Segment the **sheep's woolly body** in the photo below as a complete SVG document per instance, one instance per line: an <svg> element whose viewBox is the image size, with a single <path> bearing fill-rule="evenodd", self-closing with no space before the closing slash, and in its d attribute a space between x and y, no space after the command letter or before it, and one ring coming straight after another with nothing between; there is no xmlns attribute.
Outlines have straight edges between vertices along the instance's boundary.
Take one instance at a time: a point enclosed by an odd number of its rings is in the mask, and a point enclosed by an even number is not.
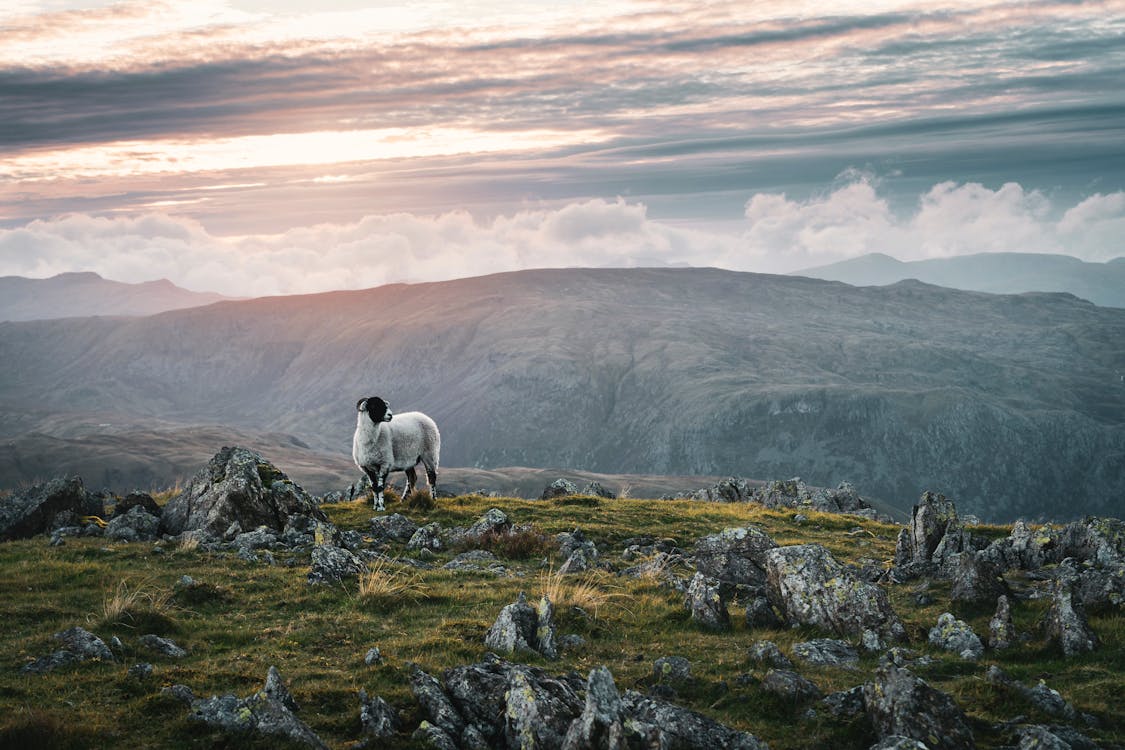
<svg viewBox="0 0 1125 750"><path fill-rule="evenodd" d="M407 475L407 492L413 489L416 479L415 467L420 463L424 464L432 495L436 493L436 475L440 452L440 434L434 420L419 411L392 415L381 398L362 399L357 406L357 425L353 440L353 460L370 477L375 493L375 509L383 510L383 492L388 474L393 471L405 471ZM368 401L377 413L368 413ZM384 410L389 419L384 422Z"/></svg>

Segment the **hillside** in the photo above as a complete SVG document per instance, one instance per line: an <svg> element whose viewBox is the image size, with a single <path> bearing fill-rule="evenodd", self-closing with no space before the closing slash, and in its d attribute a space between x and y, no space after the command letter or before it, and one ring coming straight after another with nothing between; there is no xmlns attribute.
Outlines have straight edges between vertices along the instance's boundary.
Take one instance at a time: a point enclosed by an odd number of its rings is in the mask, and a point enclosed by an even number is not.
<svg viewBox="0 0 1125 750"><path fill-rule="evenodd" d="M134 284L124 283L105 279L93 272L62 273L46 279L34 279L15 276L0 277L0 320L20 321L92 316L144 316L166 311L211 304L228 298L218 294L193 292L176 286L166 279Z"/></svg>
<svg viewBox="0 0 1125 750"><path fill-rule="evenodd" d="M903 262L882 253L873 253L832 264L798 271L794 275L844 282L856 286L886 285L907 279L915 279L931 284L957 289L995 293L1054 292L1068 293L1102 306L1125 308L1125 257L1104 263L1086 262L1071 256L1033 253L984 253L962 256Z"/></svg>
<svg viewBox="0 0 1125 750"><path fill-rule="evenodd" d="M396 285L361 291L231 302L136 319L79 319L0 324L0 426L8 443L33 432L57 438L98 435L101 424L219 424L240 430L286 434L315 450L348 459L357 398L382 394L396 411L421 408L436 419L443 432L443 465L454 467L559 467L614 474L739 475L762 479L798 477L824 487L850 480L862 495L907 509L926 488L953 496L964 511L997 520L1117 512L1125 483L1125 311L1096 307L1066 294L995 296L905 282L877 289L809 279L700 269L531 271L432 284Z"/></svg>

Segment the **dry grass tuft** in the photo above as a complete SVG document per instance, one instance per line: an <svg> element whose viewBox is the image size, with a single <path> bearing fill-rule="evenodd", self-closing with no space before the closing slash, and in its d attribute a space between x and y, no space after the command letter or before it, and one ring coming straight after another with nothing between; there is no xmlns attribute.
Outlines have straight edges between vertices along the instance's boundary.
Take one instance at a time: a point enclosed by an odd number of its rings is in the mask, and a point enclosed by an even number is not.
<svg viewBox="0 0 1125 750"><path fill-rule="evenodd" d="M398 567L391 561L381 559L374 562L368 571L359 576L358 598L369 603L391 604L406 601L415 602L425 597L428 591L420 576L407 568Z"/></svg>
<svg viewBox="0 0 1125 750"><path fill-rule="evenodd" d="M466 549L482 549L490 551L498 557L510 560L525 560L536 557L546 557L557 551L558 545L556 541L545 534L537 527L533 525L526 527L514 527L507 531L490 531L481 536L479 540L466 545Z"/></svg>
<svg viewBox="0 0 1125 750"><path fill-rule="evenodd" d="M117 582L113 589L104 596L100 620L103 625L115 625L151 632L164 631L175 629L170 616L172 608L172 591L159 591L146 581L134 583L127 578Z"/></svg>
<svg viewBox="0 0 1125 750"><path fill-rule="evenodd" d="M588 572L580 577L565 575L551 568L540 575L539 587L542 594L548 597L556 607L576 607L591 614L596 621L600 611L621 595L619 591L614 591L607 583L607 576L598 572Z"/></svg>

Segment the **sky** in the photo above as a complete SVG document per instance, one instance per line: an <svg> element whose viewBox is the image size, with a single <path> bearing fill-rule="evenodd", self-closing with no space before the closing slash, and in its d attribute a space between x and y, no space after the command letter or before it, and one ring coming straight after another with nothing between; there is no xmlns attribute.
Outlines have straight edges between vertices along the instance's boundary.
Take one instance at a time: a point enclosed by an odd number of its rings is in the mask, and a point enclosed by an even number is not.
<svg viewBox="0 0 1125 750"><path fill-rule="evenodd" d="M42 276L89 270L127 283L165 278L190 289L242 296L363 288L391 282L439 280L526 268L574 266L715 266L743 271L788 272L879 251L907 260L1001 251L1065 253L1099 263L1125 254L1125 2L865 0L861 3L801 0L536 2L419 0L411 2L217 0L98 2L7 0L0 9L0 275Z"/></svg>

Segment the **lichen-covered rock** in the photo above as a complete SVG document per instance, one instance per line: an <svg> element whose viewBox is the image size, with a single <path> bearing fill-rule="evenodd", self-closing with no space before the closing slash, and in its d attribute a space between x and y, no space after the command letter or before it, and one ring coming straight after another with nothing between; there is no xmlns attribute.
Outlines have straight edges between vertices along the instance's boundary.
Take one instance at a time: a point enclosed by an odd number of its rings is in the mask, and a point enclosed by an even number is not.
<svg viewBox="0 0 1125 750"><path fill-rule="evenodd" d="M781 669L793 669L793 662L782 653L777 645L773 641L763 640L752 644L748 651L748 657L751 661Z"/></svg>
<svg viewBox="0 0 1125 750"><path fill-rule="evenodd" d="M1021 519L1014 524L1007 540L1008 558L1018 567L1028 570L1037 570L1048 564L1059 562L1063 557L1058 531L1049 525L1045 525L1034 531Z"/></svg>
<svg viewBox="0 0 1125 750"><path fill-rule="evenodd" d="M560 567L558 571L560 575L571 575L586 572L592 567L590 559L584 549L579 548L574 550Z"/></svg>
<svg viewBox="0 0 1125 750"><path fill-rule="evenodd" d="M442 538L442 528L439 523L434 522L418 528L412 535L406 545L407 550L423 550L438 551L442 549L444 545Z"/></svg>
<svg viewBox="0 0 1125 750"><path fill-rule="evenodd" d="M559 546L559 553L561 557L566 558L567 562L563 567L571 566L567 572L579 572L592 566L600 556L593 541L588 539L580 529L576 528L571 532L563 532L556 535L556 540Z"/></svg>
<svg viewBox="0 0 1125 750"><path fill-rule="evenodd" d="M430 723L443 731L450 737L459 737L466 726L466 722L444 691L438 680L417 666L413 665L410 678L411 690Z"/></svg>
<svg viewBox="0 0 1125 750"><path fill-rule="evenodd" d="M794 657L809 665L820 666L828 666L849 669L858 665L859 657L857 651L847 642L835 639L814 639L809 641L794 644L791 650Z"/></svg>
<svg viewBox="0 0 1125 750"><path fill-rule="evenodd" d="M288 742L325 750L329 747L305 724L295 715L296 705L281 679L275 667L271 666L263 689L243 699L238 699L234 694L193 701L190 719L234 735L257 735L267 737L278 737Z"/></svg>
<svg viewBox="0 0 1125 750"><path fill-rule="evenodd" d="M832 716L839 719L850 719L863 713L865 709L864 685L858 685L850 689L841 691L827 695L820 701L819 705Z"/></svg>
<svg viewBox="0 0 1125 750"><path fill-rule="evenodd" d="M617 493L607 489L599 481L590 481L581 489L580 494L588 496L599 497L605 499L617 499Z"/></svg>
<svg viewBox="0 0 1125 750"><path fill-rule="evenodd" d="M1025 725L1017 729L1019 740L1017 750L1100 750L1101 746L1075 730L1071 728L1062 726Z"/></svg>
<svg viewBox="0 0 1125 750"><path fill-rule="evenodd" d="M952 578L950 597L953 602L976 605L992 602L1010 592L998 565L973 552L962 552L956 554L951 558L949 567Z"/></svg>
<svg viewBox="0 0 1125 750"><path fill-rule="evenodd" d="M525 594L521 591L517 601L504 607L485 637L485 646L499 653L510 654L521 651L538 654L550 659L558 659L558 653L553 620L553 608L546 596L541 599L537 608L527 603Z"/></svg>
<svg viewBox="0 0 1125 750"><path fill-rule="evenodd" d="M1043 713L1070 721L1075 721L1078 717L1078 711L1055 690L1047 686L1042 679L1034 686L1030 688L1015 680L1005 673L998 667L992 664L986 672L985 678L990 683L1004 688L1019 695L1025 700Z"/></svg>
<svg viewBox="0 0 1125 750"><path fill-rule="evenodd" d="M751 734L732 729L702 715L676 705L644 696L634 691L627 691L622 698L623 708L629 718L626 726L634 732L636 745L647 748L673 748L677 750L768 750L767 746Z"/></svg>
<svg viewBox="0 0 1125 750"><path fill-rule="evenodd" d="M762 689L794 702L803 702L820 698L823 694L818 687L806 678L791 670L771 668L767 672L761 684Z"/></svg>
<svg viewBox="0 0 1125 750"><path fill-rule="evenodd" d="M745 617L745 621L748 628L779 629L785 627L785 622L779 615L767 596L755 596L747 602Z"/></svg>
<svg viewBox="0 0 1125 750"><path fill-rule="evenodd" d="M1125 521L1114 518L1087 517L1083 520L1070 523L1060 533L1060 545L1065 555L1099 566L1113 566L1125 563Z"/></svg>
<svg viewBox="0 0 1125 750"><path fill-rule="evenodd" d="M864 685L864 696L867 712L878 737L904 736L920 741L933 750L971 750L976 747L974 738L964 713L949 695L932 687L908 670L889 665L878 669L874 682Z"/></svg>
<svg viewBox="0 0 1125 750"><path fill-rule="evenodd" d="M161 518L161 527L167 534L180 535L189 532L198 532L206 537L221 538L232 524L237 523L241 529L254 529L263 525L279 532L284 530L288 516L302 514L325 521L325 516L307 492L255 452L239 447L224 447L190 481L184 491L165 505Z"/></svg>
<svg viewBox="0 0 1125 750"><path fill-rule="evenodd" d="M399 513L394 513L389 515L372 517L370 521L371 532L373 537L378 540L388 540L398 542L408 542L418 529L418 525L410 519Z"/></svg>
<svg viewBox="0 0 1125 750"><path fill-rule="evenodd" d="M539 748L560 748L571 724L578 715L581 706L573 690L559 691L540 681L528 667L513 664L508 675L508 687L505 693L504 727L507 747L528 750Z"/></svg>
<svg viewBox="0 0 1125 750"><path fill-rule="evenodd" d="M379 741L392 736L396 733L401 725L401 721L398 711L391 706L379 696L369 698L365 690L361 688L359 692L361 729L365 746L376 747L380 745Z"/></svg>
<svg viewBox="0 0 1125 750"><path fill-rule="evenodd" d="M680 656L657 657L653 665L653 678L659 682L684 683L692 680L690 661Z"/></svg>
<svg viewBox="0 0 1125 750"><path fill-rule="evenodd" d="M540 500L549 500L558 497L569 496L578 494L578 487L572 482L564 478L560 478L546 486L541 495Z"/></svg>
<svg viewBox="0 0 1125 750"><path fill-rule="evenodd" d="M936 494L928 491L923 493L919 503L913 507L910 527L911 539L911 547L915 561L927 562L932 560L934 552L945 535L950 522L958 519L954 503L946 499L944 495Z"/></svg>
<svg viewBox="0 0 1125 750"><path fill-rule="evenodd" d="M1051 598L1051 603L1044 618L1044 630L1047 638L1060 647L1064 655L1068 657L1095 650L1100 644L1100 640L1090 626L1081 604L1075 601L1072 580L1063 577L1056 581Z"/></svg>
<svg viewBox="0 0 1125 750"><path fill-rule="evenodd" d="M562 743L562 750L625 750L629 747L622 703L611 673L605 666L599 666L591 671L587 682L585 704L582 713L572 722Z"/></svg>
<svg viewBox="0 0 1125 750"><path fill-rule="evenodd" d="M478 542L487 535L498 535L506 532L513 526L507 515L501 510L497 508L492 508L487 511L471 526L464 533L463 538L469 541Z"/></svg>
<svg viewBox="0 0 1125 750"><path fill-rule="evenodd" d="M929 643L938 648L958 654L962 659L973 660L979 659L983 653L983 645L979 637L967 623L954 617L951 613L944 613L939 616L935 627L930 630L928 636Z"/></svg>
<svg viewBox="0 0 1125 750"><path fill-rule="evenodd" d="M187 656L187 651L170 639L166 639L154 634L147 634L140 637L139 642L146 648L154 652L173 658L182 658Z"/></svg>
<svg viewBox="0 0 1125 750"><path fill-rule="evenodd" d="M893 735L884 738L868 749L871 750L931 750L927 745L915 739L898 735Z"/></svg>
<svg viewBox="0 0 1125 750"><path fill-rule="evenodd" d="M710 630L726 630L730 628L730 619L725 600L718 582L707 578L703 573L697 572L689 585L684 604L691 613L691 619L703 627Z"/></svg>
<svg viewBox="0 0 1125 750"><path fill-rule="evenodd" d="M278 543L279 539L278 533L264 525L251 531L238 534L232 541L232 545L239 550L250 551L260 549L267 549Z"/></svg>
<svg viewBox="0 0 1125 750"><path fill-rule="evenodd" d="M344 548L328 545L318 545L313 548L311 556L312 563L307 578L308 584L330 584L358 577L368 571L368 566L353 553Z"/></svg>
<svg viewBox="0 0 1125 750"><path fill-rule="evenodd" d="M727 529L720 533L700 538L695 545L696 568L700 572L723 583L759 586L765 584L766 552L778 546L767 534L753 527Z"/></svg>
<svg viewBox="0 0 1125 750"><path fill-rule="evenodd" d="M156 539L159 534L160 519L158 515L153 515L143 505L137 504L122 514L115 514L106 526L104 534L107 538L123 542L151 541Z"/></svg>
<svg viewBox="0 0 1125 750"><path fill-rule="evenodd" d="M553 620L554 608L549 598L543 595L536 607L536 634L535 648L543 656L548 659L554 660L559 658L558 647L556 635L556 627Z"/></svg>
<svg viewBox="0 0 1125 750"><path fill-rule="evenodd" d="M1016 639L1014 624L1012 619L1009 601L1007 595L1000 595L997 600L996 611L989 624L989 630L988 647L994 650L1001 650L1009 648L1015 643Z"/></svg>
<svg viewBox="0 0 1125 750"><path fill-rule="evenodd" d="M876 585L862 580L834 559L824 546L812 544L774 548L766 553L767 586L770 599L791 625L809 625L824 628L838 635L860 637L869 629L887 642L902 642L906 636L905 627L891 606L885 592Z"/></svg>
<svg viewBox="0 0 1125 750"><path fill-rule="evenodd" d="M89 515L105 516L104 507L100 501L87 493L79 477L67 478L58 478L25 490L15 492L5 498L0 498L0 541L28 538L49 531L55 524L56 518L72 518Z"/></svg>

